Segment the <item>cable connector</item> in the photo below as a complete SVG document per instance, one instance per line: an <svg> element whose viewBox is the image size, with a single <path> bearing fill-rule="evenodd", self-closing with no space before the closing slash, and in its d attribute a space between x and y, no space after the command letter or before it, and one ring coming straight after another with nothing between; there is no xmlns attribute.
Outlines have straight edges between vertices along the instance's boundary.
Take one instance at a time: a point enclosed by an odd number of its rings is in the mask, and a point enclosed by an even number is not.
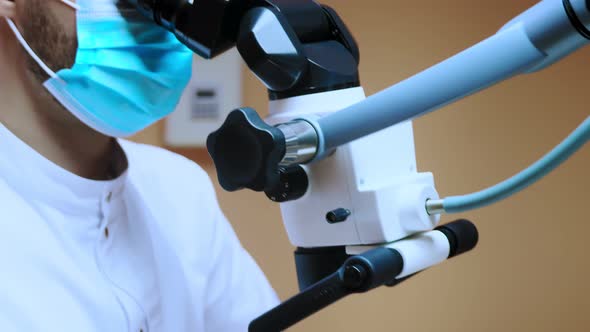
<svg viewBox="0 0 590 332"><path fill-rule="evenodd" d="M443 214L446 212L444 208L444 200L442 199L430 199L426 201L426 210L429 215L438 215Z"/></svg>

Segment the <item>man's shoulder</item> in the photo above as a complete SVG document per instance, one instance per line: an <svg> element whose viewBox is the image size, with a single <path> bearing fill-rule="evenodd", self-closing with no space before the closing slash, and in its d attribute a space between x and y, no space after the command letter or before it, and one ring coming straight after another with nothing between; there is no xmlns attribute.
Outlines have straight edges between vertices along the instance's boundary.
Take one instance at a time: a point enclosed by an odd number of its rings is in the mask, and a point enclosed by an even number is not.
<svg viewBox="0 0 590 332"><path fill-rule="evenodd" d="M180 240L189 233L194 237L196 227L201 230L200 234L209 234L213 231L207 229L213 227L220 211L217 202L214 186L207 173L196 163L180 155L159 147L123 140L119 140L129 162L127 187L129 192L134 191L137 198L145 205L150 207L151 212L156 219L166 225L171 237L178 243L192 243L188 237L185 242ZM173 224L178 227L169 227ZM175 220L172 224L169 220Z"/></svg>
<svg viewBox="0 0 590 332"><path fill-rule="evenodd" d="M160 147L123 140L119 140L129 162L129 177L143 194L152 194L161 198L162 195L170 195L179 201L190 199L200 198L200 203L217 205L213 183L205 170L193 161L185 157Z"/></svg>
<svg viewBox="0 0 590 332"><path fill-rule="evenodd" d="M130 169L134 172L141 172L143 176L164 177L178 178L183 177L188 177L193 181L197 180L210 182L208 174L197 164L193 161L185 157L160 147L120 139L118 140L128 159Z"/></svg>

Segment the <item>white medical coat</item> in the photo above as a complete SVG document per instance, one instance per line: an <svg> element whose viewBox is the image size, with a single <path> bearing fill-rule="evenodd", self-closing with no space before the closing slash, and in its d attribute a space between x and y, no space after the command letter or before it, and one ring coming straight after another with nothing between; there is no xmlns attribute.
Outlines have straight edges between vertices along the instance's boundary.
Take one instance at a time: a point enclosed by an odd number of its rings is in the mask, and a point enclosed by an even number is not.
<svg viewBox="0 0 590 332"><path fill-rule="evenodd" d="M119 140L128 160L128 170L114 181L93 181L79 177L62 169L37 153L0 124L0 331L116 332L121 331L166 332L202 331L246 331L248 323L257 316L277 304L277 297L254 261L242 247L219 208L211 182L204 171L191 161L162 149Z"/></svg>

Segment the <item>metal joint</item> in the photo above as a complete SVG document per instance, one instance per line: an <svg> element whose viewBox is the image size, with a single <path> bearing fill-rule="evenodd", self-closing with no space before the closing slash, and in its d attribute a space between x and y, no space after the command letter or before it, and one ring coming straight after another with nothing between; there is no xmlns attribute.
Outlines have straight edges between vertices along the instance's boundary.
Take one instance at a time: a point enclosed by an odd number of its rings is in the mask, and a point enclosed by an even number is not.
<svg viewBox="0 0 590 332"><path fill-rule="evenodd" d="M296 121L285 123L276 127L283 133L285 137L286 151L285 155L279 165L283 167L293 165L303 164L312 160L315 156L318 150L319 139L316 131L312 125L306 121L302 120L296 120Z"/></svg>
<svg viewBox="0 0 590 332"><path fill-rule="evenodd" d="M429 215L438 215L443 214L446 212L444 206L444 200L440 199L430 199L426 201L426 210Z"/></svg>

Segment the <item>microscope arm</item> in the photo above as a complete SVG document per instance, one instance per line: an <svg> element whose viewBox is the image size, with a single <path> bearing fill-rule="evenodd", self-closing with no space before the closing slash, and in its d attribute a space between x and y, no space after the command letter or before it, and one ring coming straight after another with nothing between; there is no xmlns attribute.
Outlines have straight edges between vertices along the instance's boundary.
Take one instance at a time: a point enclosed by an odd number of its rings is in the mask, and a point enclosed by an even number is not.
<svg viewBox="0 0 590 332"><path fill-rule="evenodd" d="M313 159L317 160L335 148L388 127L438 109L459 99L519 74L528 73L542 69L590 43L590 1L580 0L544 0L514 19L493 36L470 48L410 78L343 110L311 122L318 133L317 141L321 142Z"/></svg>

